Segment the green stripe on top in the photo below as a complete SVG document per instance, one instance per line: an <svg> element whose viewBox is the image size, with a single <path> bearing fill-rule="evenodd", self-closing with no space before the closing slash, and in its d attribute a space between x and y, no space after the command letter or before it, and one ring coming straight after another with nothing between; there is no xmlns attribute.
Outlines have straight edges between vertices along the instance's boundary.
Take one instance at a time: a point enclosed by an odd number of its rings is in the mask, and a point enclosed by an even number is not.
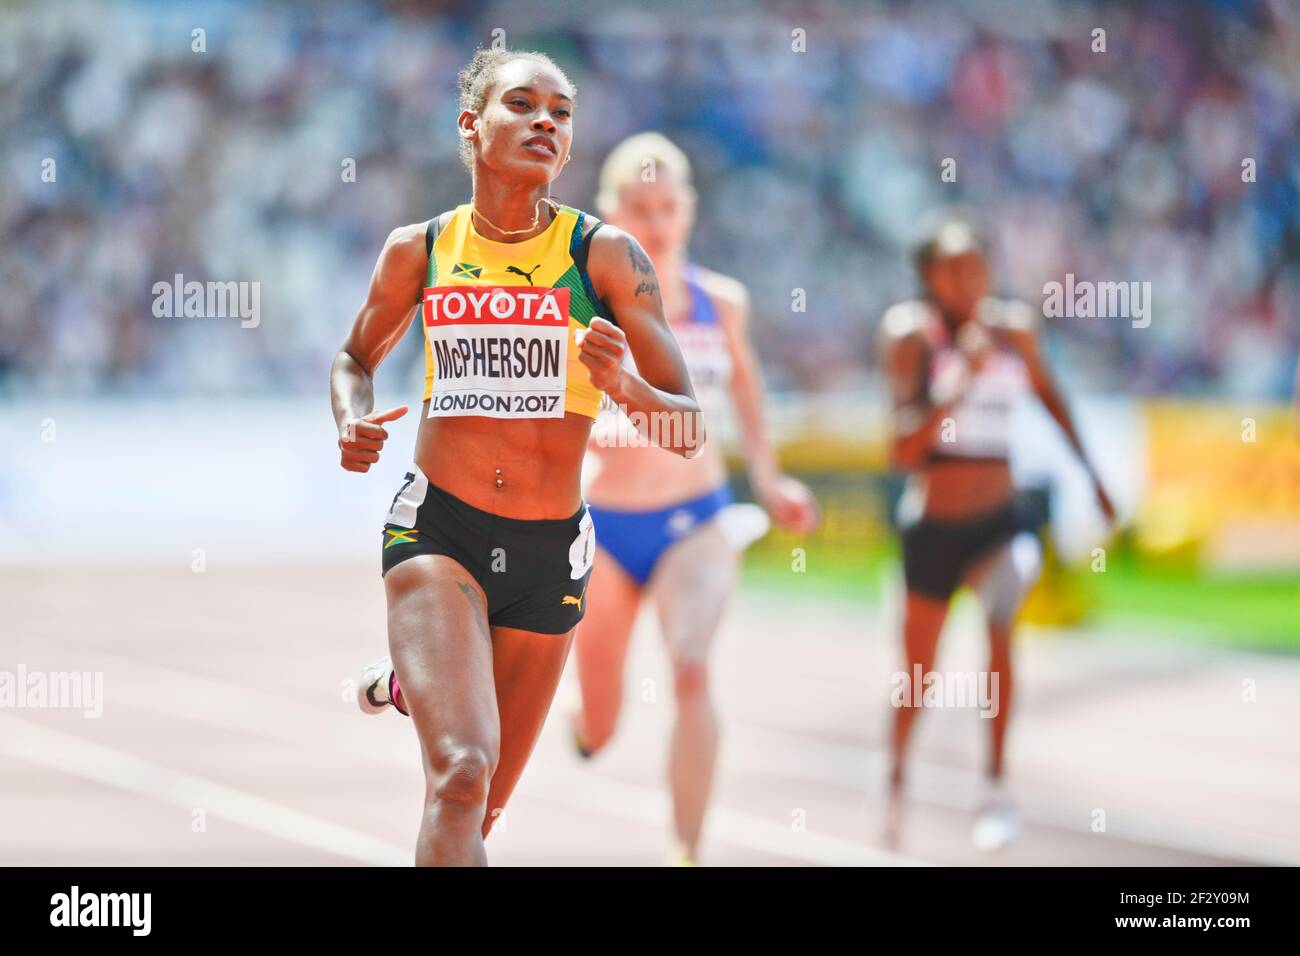
<svg viewBox="0 0 1300 956"><path fill-rule="evenodd" d="M426 288L436 287L437 279L436 250L431 250L429 255L426 282Z"/></svg>
<svg viewBox="0 0 1300 956"><path fill-rule="evenodd" d="M555 288L567 288L571 291L570 302L570 315L584 327L589 327L592 317L603 314L591 299L588 294L576 264L571 264L567 271L553 283Z"/></svg>
<svg viewBox="0 0 1300 956"><path fill-rule="evenodd" d="M592 317L597 316L606 317L603 308L597 300L589 276L578 269L577 264L573 263L567 271L554 283L555 287L565 287L571 289L571 302L570 313L583 327L589 327ZM561 210L575 216L575 223L570 237L569 254L572 259L581 243L586 216L583 211L571 206L560 204Z"/></svg>

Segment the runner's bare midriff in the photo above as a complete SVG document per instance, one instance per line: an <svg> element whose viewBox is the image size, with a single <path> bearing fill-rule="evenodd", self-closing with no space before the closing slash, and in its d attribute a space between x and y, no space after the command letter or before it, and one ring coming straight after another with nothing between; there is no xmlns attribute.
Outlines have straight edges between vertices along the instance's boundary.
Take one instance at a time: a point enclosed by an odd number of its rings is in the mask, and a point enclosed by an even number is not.
<svg viewBox="0 0 1300 956"><path fill-rule="evenodd" d="M925 470L926 494L925 517L934 519L951 520L978 516L998 508L1013 496L1013 486L1009 466L1006 461L986 459L930 461Z"/></svg>
<svg viewBox="0 0 1300 956"><path fill-rule="evenodd" d="M474 507L506 517L527 520L549 520L570 518L581 506L580 475L592 419L571 412L560 419L496 419L479 416L423 418L416 445L416 462L431 483Z"/></svg>

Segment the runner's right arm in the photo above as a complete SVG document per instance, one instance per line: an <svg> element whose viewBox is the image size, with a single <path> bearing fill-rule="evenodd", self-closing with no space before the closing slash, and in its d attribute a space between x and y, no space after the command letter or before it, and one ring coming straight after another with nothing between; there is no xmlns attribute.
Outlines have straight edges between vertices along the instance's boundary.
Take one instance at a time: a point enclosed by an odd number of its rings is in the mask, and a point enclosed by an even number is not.
<svg viewBox="0 0 1300 956"><path fill-rule="evenodd" d="M958 347L966 361L954 366L947 380L930 385L930 346L920 324L920 317L913 303L901 303L886 312L881 323L881 345L893 419L893 437L890 454L895 466L909 471L922 467L939 437L940 429L969 386L971 369L978 368L988 350L988 339L978 327L961 337Z"/></svg>
<svg viewBox="0 0 1300 956"><path fill-rule="evenodd" d="M917 335L907 335L888 340L885 365L892 410L891 460L895 467L910 470L920 467L933 444L947 408L932 404L928 393L926 372L928 357L925 342Z"/></svg>
<svg viewBox="0 0 1300 956"><path fill-rule="evenodd" d="M373 412L374 393L373 378L376 368L395 346L409 326L420 301L428 260L425 250L425 223L396 228L388 237L373 272L367 298L332 364L330 380L333 411L340 437L341 466L348 471L366 472L377 459L388 434L382 425L407 413L406 405L380 413Z"/></svg>

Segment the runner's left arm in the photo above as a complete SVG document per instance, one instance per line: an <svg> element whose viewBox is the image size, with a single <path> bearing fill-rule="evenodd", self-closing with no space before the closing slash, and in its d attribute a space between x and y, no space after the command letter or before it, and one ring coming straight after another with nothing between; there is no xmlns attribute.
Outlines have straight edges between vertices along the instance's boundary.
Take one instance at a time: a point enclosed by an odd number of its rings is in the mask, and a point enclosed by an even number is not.
<svg viewBox="0 0 1300 956"><path fill-rule="evenodd" d="M1033 390L1051 416L1062 430L1069 444L1091 478L1098 503L1107 521L1113 524L1116 518L1114 506L1082 444L1073 418L1041 350L1037 322L1028 308L1020 304L1007 304L1004 308L1009 315L999 328L1025 364Z"/></svg>
<svg viewBox="0 0 1300 956"><path fill-rule="evenodd" d="M801 534L811 533L819 520L815 496L804 484L783 473L769 434L765 413L766 402L762 371L749 334L750 300L744 285L733 279L715 277L709 284L718 288L705 290L713 299L724 332L731 361L730 396L740 431L747 465L755 496L781 528Z"/></svg>

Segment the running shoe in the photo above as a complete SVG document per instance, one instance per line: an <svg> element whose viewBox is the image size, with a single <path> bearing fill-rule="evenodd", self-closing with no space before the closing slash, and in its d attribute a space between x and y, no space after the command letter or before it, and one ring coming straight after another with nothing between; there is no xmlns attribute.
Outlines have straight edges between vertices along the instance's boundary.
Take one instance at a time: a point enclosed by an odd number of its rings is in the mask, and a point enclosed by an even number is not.
<svg viewBox="0 0 1300 956"><path fill-rule="evenodd" d="M382 713L387 707L395 705L390 696L393 667L390 658L386 656L367 666L359 678L356 698L359 708L365 714L372 715Z"/></svg>
<svg viewBox="0 0 1300 956"><path fill-rule="evenodd" d="M590 760L595 752L587 748L576 726L572 728L572 741L574 749L578 756L584 760Z"/></svg>
<svg viewBox="0 0 1300 956"><path fill-rule="evenodd" d="M981 806L972 830L972 839L976 847L985 851L997 851L1009 845L1020 837L1022 830L1020 814L1015 802L999 787L993 791Z"/></svg>

